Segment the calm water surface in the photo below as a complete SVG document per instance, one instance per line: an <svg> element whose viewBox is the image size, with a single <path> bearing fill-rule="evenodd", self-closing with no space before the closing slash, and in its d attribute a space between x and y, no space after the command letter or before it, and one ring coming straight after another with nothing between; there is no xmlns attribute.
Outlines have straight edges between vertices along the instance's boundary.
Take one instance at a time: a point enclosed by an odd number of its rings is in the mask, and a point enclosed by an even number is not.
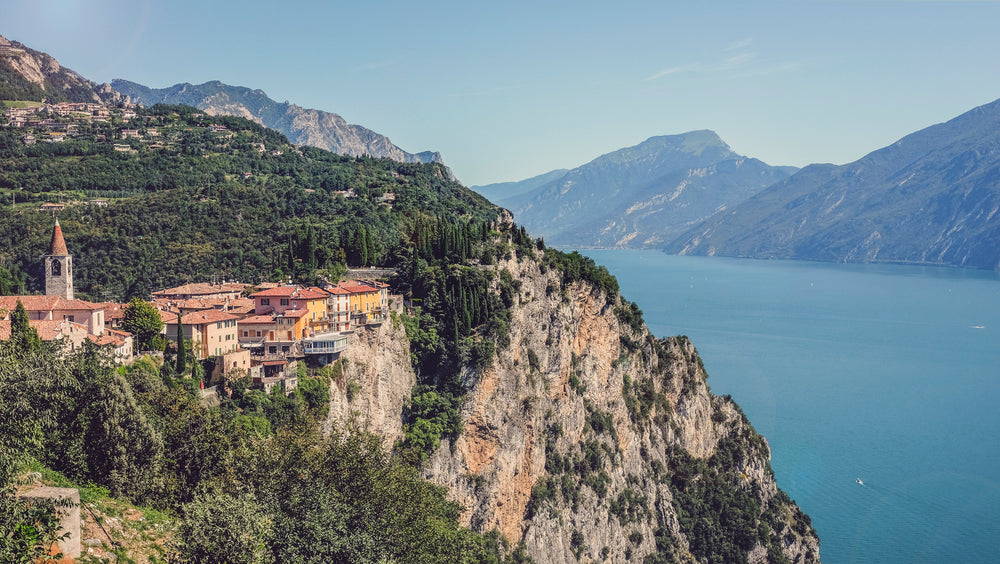
<svg viewBox="0 0 1000 564"><path fill-rule="evenodd" d="M1000 305L1000 281L995 273L924 267L854 265L671 256L655 251L586 251L618 277L624 296L640 305L649 328L658 336L689 335L703 358L714 394L731 394L770 443L777 482L810 515L820 536L823 563L983 563L1000 561Z"/></svg>

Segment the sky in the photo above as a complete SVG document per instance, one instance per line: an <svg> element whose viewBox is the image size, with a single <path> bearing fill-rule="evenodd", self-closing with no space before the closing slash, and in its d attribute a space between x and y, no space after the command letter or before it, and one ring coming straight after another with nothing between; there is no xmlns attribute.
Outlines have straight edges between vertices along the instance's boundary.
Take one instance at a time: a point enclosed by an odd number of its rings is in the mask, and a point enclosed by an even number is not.
<svg viewBox="0 0 1000 564"><path fill-rule="evenodd" d="M555 169L577 167L604 153L637 144L650 137L713 129L736 152L777 166L851 162L906 135L1000 98L1000 2L865 1L717 2L507 0L503 2L354 0L264 2L255 0L0 0L0 35L56 57L61 64L100 84L119 77L154 88L213 80L263 90L273 99L334 113L384 135L409 153L435 149L466 186L520 180Z"/></svg>

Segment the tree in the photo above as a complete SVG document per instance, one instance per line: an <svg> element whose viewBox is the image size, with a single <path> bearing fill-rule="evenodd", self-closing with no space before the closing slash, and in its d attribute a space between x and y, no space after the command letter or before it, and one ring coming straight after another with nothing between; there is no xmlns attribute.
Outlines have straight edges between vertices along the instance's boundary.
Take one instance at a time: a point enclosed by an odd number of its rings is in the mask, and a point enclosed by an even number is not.
<svg viewBox="0 0 1000 564"><path fill-rule="evenodd" d="M183 323L180 314L178 314L177 325L177 342L178 354L176 362L176 372L178 376L182 376L186 369L186 365L187 355L185 339Z"/></svg>
<svg viewBox="0 0 1000 564"><path fill-rule="evenodd" d="M18 300L15 310L11 315L11 333L10 342L15 352L25 354L38 350L41 346L41 341L35 328L30 326L30 318L22 302Z"/></svg>
<svg viewBox="0 0 1000 564"><path fill-rule="evenodd" d="M138 298L133 298L123 311L122 328L133 334L138 350L157 350L160 341L159 336L164 327L159 311L150 303Z"/></svg>

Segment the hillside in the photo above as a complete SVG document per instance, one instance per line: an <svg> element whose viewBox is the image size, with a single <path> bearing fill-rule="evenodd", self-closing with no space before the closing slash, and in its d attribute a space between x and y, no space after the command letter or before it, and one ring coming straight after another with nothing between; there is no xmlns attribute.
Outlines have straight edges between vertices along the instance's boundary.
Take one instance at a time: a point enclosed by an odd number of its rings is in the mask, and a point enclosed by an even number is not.
<svg viewBox="0 0 1000 564"><path fill-rule="evenodd" d="M582 247L613 247L646 248L662 246L693 225L748 198L762 189L790 175L795 169L788 167L772 167L758 160L736 154L712 131L695 131L678 135L653 137L638 145L606 154L528 192L500 200L532 233L543 236L549 243Z"/></svg>
<svg viewBox="0 0 1000 564"><path fill-rule="evenodd" d="M271 99L262 91L243 87L226 85L216 80L198 85L184 83L165 88L155 89L122 79L114 79L110 85L117 91L127 96L135 103L149 106L159 103L189 105L200 109L211 115L227 115L245 118L280 132L294 144L321 148L341 155L381 157L408 163L443 163L440 153L428 151L417 153L408 153L395 145L386 137L359 125L349 124L338 114L305 108L286 102L280 103Z"/></svg>
<svg viewBox="0 0 1000 564"><path fill-rule="evenodd" d="M1000 139L1000 100L974 109L943 124L928 127L845 166L812 165L736 207L719 213L666 246L667 252L679 254L801 259L842 262L896 262L992 269L1000 266Z"/></svg>
<svg viewBox="0 0 1000 564"><path fill-rule="evenodd" d="M58 102L87 102L112 104L124 101L121 95L113 90L108 84L99 85L83 77L74 71L62 66L51 56L0 36L0 100L20 100Z"/></svg>
<svg viewBox="0 0 1000 564"><path fill-rule="evenodd" d="M383 264L397 260L410 222L423 215L467 213L485 219L494 213L484 199L449 179L441 164L409 164L383 159L345 157L315 148L298 149L278 133L241 118L207 116L191 107L162 105L141 111L128 125L112 119L98 124L79 118L75 136L58 143L22 144L25 128L0 128L0 197L19 205L0 208L0 266L13 264L28 273L28 289L40 290L41 270L36 258L45 248L52 217L38 211L40 203L62 201L68 206L58 216L75 251L77 288L92 299L124 299L148 296L152 290L216 276L251 281L300 274L310 265L324 269L337 262L355 265ZM125 129L136 131L135 136L120 140ZM96 205L90 201L104 199L108 205Z"/></svg>
<svg viewBox="0 0 1000 564"><path fill-rule="evenodd" d="M279 134L241 118L209 116L191 107L158 105L141 111L128 123L80 124L74 139L24 146L19 130L0 135L0 198L17 198L0 212L4 268L27 273L29 288L39 288L38 256L44 252L53 219L37 203L58 198L67 204L59 215L81 296L120 298L148 295L149 290L214 275L251 281L291 277L307 283L342 263L396 267L392 290L417 300L418 307L354 332L341 363L305 370L291 397L246 390L236 381L218 408L198 405L189 379L149 360L119 374L90 350L58 361L18 336L0 347L0 382L2 419L65 430L28 441L0 424L0 462L27 454L81 483L93 482L119 496L179 515L180 550L213 552L220 546L282 560L441 562L697 561L818 561L818 542L808 519L775 485L766 444L730 400L711 396L695 349L685 338L656 339L645 330L638 307L619 296L617 280L587 258L547 248L481 197L447 178L442 166L339 156L314 148L297 149ZM37 405L18 394L29 388L52 400ZM226 540L235 529L252 534Z"/></svg>

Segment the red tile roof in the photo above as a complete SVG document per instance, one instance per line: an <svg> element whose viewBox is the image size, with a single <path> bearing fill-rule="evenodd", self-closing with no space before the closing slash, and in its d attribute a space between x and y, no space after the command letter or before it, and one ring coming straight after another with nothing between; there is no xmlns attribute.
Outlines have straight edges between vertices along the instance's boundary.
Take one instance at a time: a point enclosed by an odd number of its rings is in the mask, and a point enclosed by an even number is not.
<svg viewBox="0 0 1000 564"><path fill-rule="evenodd" d="M59 256L69 255L58 220L56 220L52 236L49 255L61 255Z"/></svg>
<svg viewBox="0 0 1000 564"><path fill-rule="evenodd" d="M27 311L31 312L38 311L69 310L84 310L91 311L103 308L99 305L81 300L65 300L59 296L49 295L22 295L20 296L0 296L0 310L14 311L16 307L17 302L21 301Z"/></svg>
<svg viewBox="0 0 1000 564"><path fill-rule="evenodd" d="M243 325L268 324L274 324L274 317L267 315L260 315L246 318L238 321L238 325L242 326Z"/></svg>
<svg viewBox="0 0 1000 564"><path fill-rule="evenodd" d="M238 319L238 317L228 313L213 309L196 311L184 315L180 318L182 323L189 326L200 325ZM176 324L178 315L174 313L161 312L161 318L168 324Z"/></svg>

